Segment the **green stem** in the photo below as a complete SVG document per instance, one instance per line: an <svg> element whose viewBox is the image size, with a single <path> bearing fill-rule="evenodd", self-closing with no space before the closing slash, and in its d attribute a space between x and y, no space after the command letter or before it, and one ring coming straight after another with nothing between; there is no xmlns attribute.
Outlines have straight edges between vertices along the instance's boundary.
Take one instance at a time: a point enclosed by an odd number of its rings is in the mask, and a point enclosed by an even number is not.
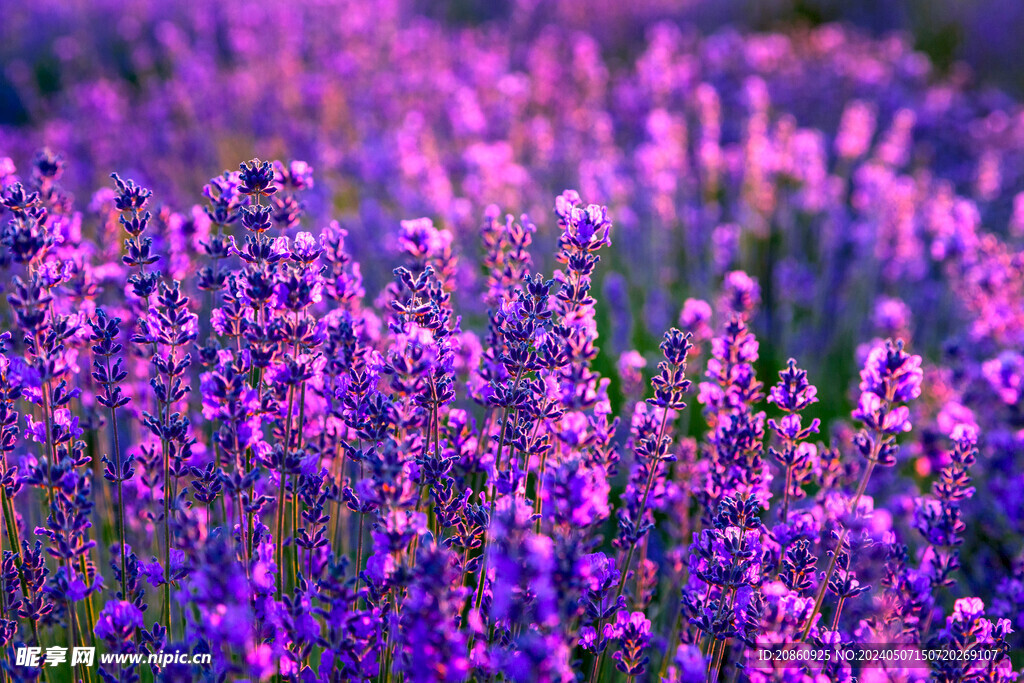
<svg viewBox="0 0 1024 683"><path fill-rule="evenodd" d="M164 532L164 584L163 588L164 600L164 618L169 640L171 637L171 630L172 626L171 615L170 590L171 573L170 567L170 465L169 446L166 439L161 438L161 445L163 460L163 480L164 492L163 496Z"/></svg>
<svg viewBox="0 0 1024 683"><path fill-rule="evenodd" d="M663 656L659 671L658 681L666 677L669 664L673 659L678 646L679 634L681 628L682 618L681 610L677 612L670 635L667 641L667 649Z"/></svg>
<svg viewBox="0 0 1024 683"><path fill-rule="evenodd" d="M119 534L121 564L120 562L121 586L121 600L128 600L126 584L126 532L124 518L123 487L122 473L123 467L120 451L118 429L115 409L112 405L110 409L114 443L115 459L117 466L117 519ZM109 357L107 361L109 376Z"/></svg>
<svg viewBox="0 0 1024 683"><path fill-rule="evenodd" d="M828 584L835 569L839 553L841 552L845 543L849 528L845 526L839 537L835 552L833 553L819 589L815 604L797 643L807 639L815 617L821 609ZM872 455L862 477L850 509L851 514L855 514L860 500L864 493L869 479L877 460L877 456L880 451L881 441L876 438L876 444L873 450Z"/></svg>
<svg viewBox="0 0 1024 683"><path fill-rule="evenodd" d="M283 576L284 572L283 561L283 543L285 512L285 495L286 475L284 469L284 462L282 462L279 477L278 507L277 518L276 548L277 578L277 598L281 599L283 592ZM285 436L284 459L287 459L291 434L291 416L294 400L294 387L288 387L288 404L286 417Z"/></svg>
<svg viewBox="0 0 1024 683"><path fill-rule="evenodd" d="M0 486L0 502L2 506L8 537L15 552L20 584L23 592L27 599L31 600L34 596L25 576L19 536L12 501L8 498L5 487ZM42 646L37 623L33 621L29 621L31 628L37 646ZM48 679L48 674L44 666L44 678Z"/></svg>
<svg viewBox="0 0 1024 683"><path fill-rule="evenodd" d="M163 588L165 625L168 639L172 639L173 628L171 600L171 560L170 501L173 491L171 483L170 460L170 442L162 436L161 444L164 472L163 484L164 488L163 502L164 522L164 584ZM163 405L163 425L165 430L169 425L171 406L169 401ZM176 345L170 344L170 364L175 363ZM173 378L168 373L167 382L169 391L173 383Z"/></svg>
<svg viewBox="0 0 1024 683"><path fill-rule="evenodd" d="M620 580L613 603L617 603L624 590L636 548L636 544L631 544L622 567ZM638 514L638 519L642 519L645 513L649 496L658 468L659 460L655 457L651 463L650 470ZM669 410L666 406L663 410L663 415L656 446L657 457L661 456L661 446L667 426ZM596 681L596 677L603 664L606 648L595 660L591 675L591 681ZM603 624L600 618L597 623L596 637L600 638Z"/></svg>
<svg viewBox="0 0 1024 683"><path fill-rule="evenodd" d="M839 621L841 614L846 598L842 597L839 601L834 615L832 624L831 629L833 631L837 631Z"/></svg>
<svg viewBox="0 0 1024 683"><path fill-rule="evenodd" d="M786 471L786 476L784 492L782 515L782 523L786 525L788 518L789 496L789 491L791 486L792 474L792 466L787 464Z"/></svg>
<svg viewBox="0 0 1024 683"><path fill-rule="evenodd" d="M355 610L358 602L358 593L362 560L363 532L363 514L360 513L358 520L358 533L355 572L355 591L356 598L353 602L353 610Z"/></svg>
<svg viewBox="0 0 1024 683"><path fill-rule="evenodd" d="M297 432L297 452L301 451L304 437L304 412L305 404L306 382L302 381L300 385L298 413L298 421L295 428ZM293 490L291 510L292 514L292 535L297 537L299 526L301 501L298 494L299 490L299 475L295 474L292 479L293 483ZM293 543L293 570L292 575L293 585L297 585L297 578L300 564L299 557L299 547Z"/></svg>

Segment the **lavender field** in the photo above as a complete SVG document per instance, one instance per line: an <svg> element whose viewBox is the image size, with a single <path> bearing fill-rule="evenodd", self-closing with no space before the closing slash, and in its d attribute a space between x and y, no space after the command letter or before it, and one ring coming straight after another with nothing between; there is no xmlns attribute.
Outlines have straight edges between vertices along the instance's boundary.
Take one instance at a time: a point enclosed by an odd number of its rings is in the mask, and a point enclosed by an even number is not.
<svg viewBox="0 0 1024 683"><path fill-rule="evenodd" d="M192 0L40 0L0 11L0 646L0 681L517 682L1017 681L1024 669L1024 106L963 63L937 64L909 35L792 18L774 27L692 24L667 0L425 3L412 0L209 3Z"/></svg>

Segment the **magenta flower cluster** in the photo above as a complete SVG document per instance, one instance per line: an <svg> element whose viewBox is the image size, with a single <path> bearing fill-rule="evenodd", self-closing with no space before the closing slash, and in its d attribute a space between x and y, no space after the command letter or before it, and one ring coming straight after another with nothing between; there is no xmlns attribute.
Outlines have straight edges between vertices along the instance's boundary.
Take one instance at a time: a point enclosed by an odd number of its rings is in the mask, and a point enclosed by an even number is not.
<svg viewBox="0 0 1024 683"><path fill-rule="evenodd" d="M872 40L835 25L776 34L705 35L660 22L625 56L565 24L573 3L513 2L509 22L461 28L420 16L410 2L223 3L206 15L187 2L132 0L134 15L98 2L90 11L103 49L78 32L55 42L61 90L47 93L18 62L4 73L32 122L1 131L0 232L0 681L590 681L1017 681L1024 659L1024 113L1011 99L974 90L961 74L942 78L901 39ZM75 646L121 655L177 652L212 655L209 664L18 664L18 650ZM890 661L762 657L758 652L844 652L872 646L902 653ZM122 81L71 57L95 48L130 74ZM238 162L252 148L309 160Z"/></svg>
<svg viewBox="0 0 1024 683"><path fill-rule="evenodd" d="M709 679L794 680L816 675L806 664L766 670L749 666L751 651L782 643L825 647L886 642L909 648L955 647L995 653L985 660L934 663L939 680L1011 680L1011 621L989 614L979 597L958 598L950 613L945 591L955 595L979 430L958 422L931 493L915 496L908 527L874 493L871 473L899 465L925 381L922 358L907 351L902 340L873 343L865 358L852 420L861 426L826 445L815 441L822 421L805 416L819 399L807 373L791 358L767 393L756 375L760 344L749 326L761 300L757 282L739 270L725 276L720 310L690 301L681 309L685 327L664 332L657 369L644 389L645 359L634 350L620 365L625 393L615 416L607 380L593 367L599 355L593 275L615 232L609 211L567 190L555 200L559 268L549 277L535 268L530 250L536 224L488 209L480 229L489 317L482 336L464 328L453 304L459 255L450 232L426 218L401 222L397 236L404 258L373 306L365 304L363 279L336 222L314 234L304 229L301 197L315 182L307 164L252 160L209 181L204 209L190 220L154 206L151 191L116 174L94 217L95 240L85 239L79 215L60 184L64 159L43 151L26 179L5 178L5 264L11 275L0 377L2 390L5 648L84 641L121 655L179 649L214 655L211 665L157 669L162 679L443 680ZM201 249L197 274L183 282L172 278L176 243ZM103 680L138 680L138 665L106 666ZM704 427L699 442L686 434L694 393ZM823 674L846 681L852 665L834 660ZM6 675L21 681L42 672L6 665ZM694 392L689 361L703 364L703 377ZM910 680L915 670L896 666L886 674Z"/></svg>

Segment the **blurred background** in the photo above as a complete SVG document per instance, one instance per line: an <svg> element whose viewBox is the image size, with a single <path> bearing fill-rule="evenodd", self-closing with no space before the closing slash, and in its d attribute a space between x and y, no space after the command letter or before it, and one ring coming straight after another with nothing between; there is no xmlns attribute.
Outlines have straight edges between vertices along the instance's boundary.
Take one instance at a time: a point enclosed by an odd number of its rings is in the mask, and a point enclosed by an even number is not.
<svg viewBox="0 0 1024 683"><path fill-rule="evenodd" d="M766 337L765 367L779 367L788 355L817 354L818 368L853 377L855 341L877 334L876 309L887 296L914 310L941 307L945 316L904 316L919 349L937 358L967 316L936 262L924 258L942 229L934 216L951 212L929 178L971 201L979 223L1000 236L1015 234L1015 201L1024 186L1024 121L1017 99L1024 77L1014 66L1024 9L1011 0L966 2L783 0L736 2L645 0L471 0L433 1L270 0L248 4L183 0L40 0L6 6L0 28L0 152L25 169L37 149L47 145L69 161L62 182L86 216L99 206L113 170L154 188L156 200L185 217L201 215L202 188L209 179L251 157L311 162L318 184L304 199L307 227L338 218L349 231L372 294L389 279L398 220L427 215L459 236L468 306L472 309L480 221L490 203L514 215L527 212L539 226L535 251L540 270L555 268L552 198L566 188L579 188L584 200L607 204L616 223L617 247L598 273L609 335L604 370L626 349L655 350L662 330L677 322L684 299L714 299L728 270L744 269L759 282L764 306L756 330ZM841 126L864 126L864 148L848 159L838 149ZM845 380L831 389L838 406L848 400Z"/></svg>
<svg viewBox="0 0 1024 683"><path fill-rule="evenodd" d="M1024 4L1011 0L860 0L734 0L726 3L706 0L642 0L626 3L604 0L581 3L568 0L411 0L398 10L410 16L421 15L452 24L509 23L516 15L529 14L539 23L554 21L568 27L584 30L600 39L604 47L625 53L636 49L647 25L663 20L692 25L707 33L729 26L764 31L791 29L795 25L814 25L841 21L878 37L898 31L907 35L914 48L927 55L935 66L944 71L968 68L978 84L1000 88L1019 96L1024 88L1024 73L1018 68L1024 25ZM144 36L155 38L162 22L169 21L187 33L191 22L181 13L194 11L216 17L219 3L194 0L159 2L147 0L48 0L32 3L9 3L0 31L3 41L0 52L4 67L0 72L0 124L17 125L35 122L42 113L32 107L25 86L50 95L85 75L102 75L137 85L148 75L131 59L131 43ZM310 0L305 6L325 5L319 0Z"/></svg>
<svg viewBox="0 0 1024 683"><path fill-rule="evenodd" d="M32 3L10 2L0 25L0 126L38 129L65 111L69 100L86 95L77 88L87 82L105 84L110 91L94 93L92 106L112 106L118 97L125 108L150 89L173 79L187 57L207 58L206 68L240 67L250 55L231 36L241 30L254 30L253 40L266 40L269 54L284 41L292 49L311 50L320 36L332 33L341 14L364 12L350 3L331 0L310 0L294 5L272 1L241 9L206 0L42 0ZM374 5L369 32L393 26L407 27L424 18L452 27L484 27L521 41L548 25L593 35L609 63L628 62L643 49L648 28L663 21L709 34L729 28L748 31L792 33L795 29L837 22L876 38L897 35L912 49L926 56L938 75L954 75L979 88L996 88L1018 99L1024 90L1024 71L1018 68L1024 25L1024 3L1008 0L864 0L856 3L843 0L640 0L624 3L613 0L388 0ZM259 125L238 128L239 135L261 135ZM260 77L255 67L249 76Z"/></svg>
<svg viewBox="0 0 1024 683"><path fill-rule="evenodd" d="M844 0L738 0L723 2L700 0L653 0L625 3L603 0L586 3L535 0L531 4L557 15L559 19L627 49L630 42L650 21L667 20L689 23L706 32L713 32L727 25L759 31L783 30L796 24L813 25L832 22L846 22L878 37L895 31L908 34L914 47L924 53L941 69L969 67L980 83L1004 89L1018 95L1024 87L1024 77L1017 65L1024 28L1024 5L1013 0L866 0L855 2ZM448 2L429 2L420 0L416 8L440 19L459 22L476 22L506 18L513 3L509 1L455 0Z"/></svg>

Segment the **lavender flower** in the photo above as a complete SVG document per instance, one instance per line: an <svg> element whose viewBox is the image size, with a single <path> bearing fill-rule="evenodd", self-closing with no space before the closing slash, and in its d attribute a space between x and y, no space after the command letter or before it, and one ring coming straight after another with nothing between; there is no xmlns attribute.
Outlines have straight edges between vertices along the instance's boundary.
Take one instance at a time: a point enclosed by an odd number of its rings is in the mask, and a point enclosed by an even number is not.
<svg viewBox="0 0 1024 683"><path fill-rule="evenodd" d="M985 653L988 658L884 670L892 680L1013 680L1024 596L1020 552L1024 298L1024 142L1014 97L978 91L966 71L934 69L908 37L872 38L845 25L681 31L702 9L653 3L530 3L455 27L410 2L222 5L200 18L190 2L133 0L122 18L95 2L54 23L50 3L25 3L6 13L4 114L26 113L0 133L0 400L0 635L11 680L67 679L69 670L15 664L22 647L96 646L103 655L210 654L210 663L172 663L150 671L165 680L388 681L850 680L882 672L845 662L757 665L762 646L853 647L873 643ZM280 150L309 161L252 159L220 174L215 164L233 149ZM97 669L102 681L140 681L149 667L111 662ZM685 410L695 369L700 412Z"/></svg>

